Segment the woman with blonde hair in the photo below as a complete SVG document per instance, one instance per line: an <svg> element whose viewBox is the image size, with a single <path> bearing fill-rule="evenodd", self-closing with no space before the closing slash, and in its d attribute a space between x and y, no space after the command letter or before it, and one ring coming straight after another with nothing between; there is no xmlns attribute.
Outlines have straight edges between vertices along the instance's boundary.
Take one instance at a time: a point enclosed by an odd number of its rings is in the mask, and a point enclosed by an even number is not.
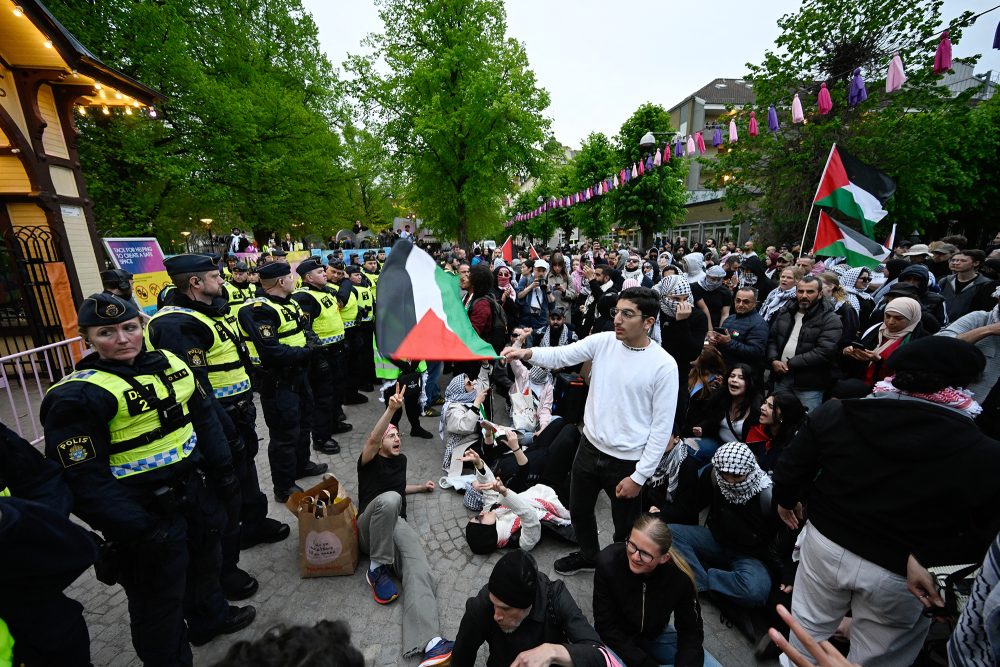
<svg viewBox="0 0 1000 667"><path fill-rule="evenodd" d="M703 665L715 667L720 665L702 646L704 635L694 573L681 555L674 550L672 532L654 508L636 519L629 537L624 543L613 543L600 552L596 559L593 601L594 625L603 642L622 658L627 667L653 667L657 665Z"/></svg>
<svg viewBox="0 0 1000 667"><path fill-rule="evenodd" d="M842 286L840 277L835 272L824 272L819 274L823 287L823 295L830 302L842 323L842 335L840 343L841 348L848 343L856 339L860 326L859 310L851 306L851 297Z"/></svg>

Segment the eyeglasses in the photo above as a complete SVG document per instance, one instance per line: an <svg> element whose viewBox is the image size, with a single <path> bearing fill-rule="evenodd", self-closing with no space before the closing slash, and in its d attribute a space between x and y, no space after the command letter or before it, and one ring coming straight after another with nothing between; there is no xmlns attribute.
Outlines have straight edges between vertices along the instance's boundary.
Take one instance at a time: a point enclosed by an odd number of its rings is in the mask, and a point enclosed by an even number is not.
<svg viewBox="0 0 1000 667"><path fill-rule="evenodd" d="M872 280L872 278L870 277L863 277L859 278L859 280L864 283L870 283Z"/></svg>
<svg viewBox="0 0 1000 667"><path fill-rule="evenodd" d="M619 314L621 315L623 319L630 319L641 315L642 314L630 309L625 309L611 308L609 312L613 318Z"/></svg>
<svg viewBox="0 0 1000 667"><path fill-rule="evenodd" d="M636 555L641 563L646 564L650 563L656 556L640 549L631 539L626 539L626 545L628 556Z"/></svg>

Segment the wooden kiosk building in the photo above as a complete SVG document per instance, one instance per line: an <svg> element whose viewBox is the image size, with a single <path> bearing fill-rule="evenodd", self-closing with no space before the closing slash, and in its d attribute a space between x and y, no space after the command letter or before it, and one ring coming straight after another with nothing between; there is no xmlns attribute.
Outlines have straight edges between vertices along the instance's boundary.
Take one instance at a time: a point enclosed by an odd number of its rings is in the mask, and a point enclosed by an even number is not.
<svg viewBox="0 0 1000 667"><path fill-rule="evenodd" d="M104 253L96 233L92 203L87 194L77 150L78 132L74 123L74 109L87 113L144 113L155 118L154 105L162 99L160 94L101 62L35 0L0 0L0 239L0 357L76 336L76 308L85 295L102 290L99 274Z"/></svg>

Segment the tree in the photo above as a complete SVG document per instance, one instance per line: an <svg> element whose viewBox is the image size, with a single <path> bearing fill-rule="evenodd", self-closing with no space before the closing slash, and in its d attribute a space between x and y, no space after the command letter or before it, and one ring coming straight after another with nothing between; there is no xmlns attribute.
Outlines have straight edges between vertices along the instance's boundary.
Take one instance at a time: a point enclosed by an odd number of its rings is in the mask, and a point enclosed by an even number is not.
<svg viewBox="0 0 1000 667"><path fill-rule="evenodd" d="M231 226L252 227L259 241L266 241L268 236L294 230L297 236L325 229L342 204L346 180L339 159L342 149L333 124L342 116L333 69L319 49L317 28L298 0L178 0L168 3L139 3L123 0L88 3L53 0L47 4L64 25L103 60L167 95L156 121L138 116L91 114L79 120L81 159L99 230L117 234L155 233L162 241L178 238L180 230L195 231L199 217L213 217L217 233Z"/></svg>
<svg viewBox="0 0 1000 667"><path fill-rule="evenodd" d="M613 208L615 219L626 225L634 225L640 228L642 236L642 244L647 245L652 234L665 230L684 217L684 207L686 196L683 180L687 172L686 164L681 160L671 160L660 168L656 168L612 191L609 199ZM662 106L647 103L640 106L622 126L616 138L618 161L627 168L647 157L640 148L640 139L648 132L671 133L670 118ZM657 139L658 144L666 144L666 135L660 135Z"/></svg>
<svg viewBox="0 0 1000 667"><path fill-rule="evenodd" d="M573 161L573 176L571 180L572 190L578 191L614 174L621 168L616 150L607 136L602 133L591 133L583 142ZM613 211L606 196L593 198L571 208L570 212L573 225L579 229L582 236L594 238L607 234L610 229Z"/></svg>
<svg viewBox="0 0 1000 667"><path fill-rule="evenodd" d="M505 13L502 0L379 0L380 16L386 27L385 32L368 36L364 43L375 56L351 56L344 66L354 76L349 89L361 103L365 124L389 147L408 184L406 194L434 230L466 247L470 237L491 235L499 225L502 202L516 174L535 173L542 160L549 121L541 114L549 105L549 94L537 86L523 45L507 37Z"/></svg>
<svg viewBox="0 0 1000 667"><path fill-rule="evenodd" d="M748 64L759 110L773 103L785 118L779 133L764 132L757 138L744 137L705 169L717 187L726 187L725 204L736 212L734 219L756 223L758 235L767 240L787 240L800 235L824 165L834 142L896 179L897 193L886 206L890 213L877 235L881 235L893 221L900 223L900 232L918 229L967 206L977 181L991 180L986 173L972 171L952 145L970 121L972 89L954 98L930 69L941 25L941 0L926 0L910 3L887 3L880 0L806 0L798 12L781 17L775 51L767 51L761 63ZM886 95L883 75L892 53L898 49L909 77L903 89ZM846 100L854 69L860 68L867 84L868 100L852 109ZM833 100L833 111L824 117L812 110L821 82L827 84ZM794 93L798 93L807 111L807 124L792 124L785 114ZM967 12L949 27L953 43L961 39L961 24L972 12Z"/></svg>

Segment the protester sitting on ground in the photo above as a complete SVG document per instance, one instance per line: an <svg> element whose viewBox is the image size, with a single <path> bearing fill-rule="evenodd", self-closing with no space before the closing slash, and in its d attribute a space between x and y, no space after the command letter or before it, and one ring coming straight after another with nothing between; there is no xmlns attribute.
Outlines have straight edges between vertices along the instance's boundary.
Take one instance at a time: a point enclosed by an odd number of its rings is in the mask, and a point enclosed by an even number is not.
<svg viewBox="0 0 1000 667"><path fill-rule="evenodd" d="M654 473L647 481L643 495L643 510L648 512L651 507L658 507L661 519L667 523L697 524L699 511L697 494L700 464L694 457L690 456L690 449L678 433L680 426L675 424L675 428L667 447Z"/></svg>
<svg viewBox="0 0 1000 667"><path fill-rule="evenodd" d="M684 434L693 435L692 428L699 425L704 419L709 400L722 389L726 374L726 365L720 353L713 346L704 346L698 356L691 364L687 382L687 409L684 418Z"/></svg>
<svg viewBox="0 0 1000 667"><path fill-rule="evenodd" d="M595 627L601 638L624 662L627 667L655 667L659 665L673 665L677 667L714 666L720 665L702 646L704 636L701 613L693 572L680 554L672 548L673 538L668 525L655 509L638 517L626 543L612 543L598 554L594 580L593 605Z"/></svg>
<svg viewBox="0 0 1000 667"><path fill-rule="evenodd" d="M702 474L699 481L699 509L709 508L705 525L670 524L674 539L674 548L691 565L699 592L708 591L720 595L743 607L760 607L766 602L771 589L771 579L766 563L778 526L771 500L771 480L759 467L750 449L744 443L732 442L721 446L712 458L712 469Z"/></svg>
<svg viewBox="0 0 1000 667"><path fill-rule="evenodd" d="M753 288L741 288L736 291L734 298L735 313L725 319L720 329L710 330L707 335L708 341L719 350L728 366L740 362L748 364L758 376L763 373L764 359L769 332L767 324L757 311L757 294Z"/></svg>
<svg viewBox="0 0 1000 667"><path fill-rule="evenodd" d="M758 423L763 399L753 370L747 364L736 364L728 374L721 390L711 397L706 409L704 418L699 426L694 427L693 433L698 439L699 449L692 455L704 465L708 464L721 443L730 442L745 442L750 430Z"/></svg>
<svg viewBox="0 0 1000 667"><path fill-rule="evenodd" d="M848 345L841 352L843 357L842 366L850 376L862 379L872 388L876 382L883 380L889 373L886 360L902 346L926 335L920 326L921 314L921 306L916 300L906 297L899 297L891 300L885 307L883 324L871 327L863 334L857 344Z"/></svg>
<svg viewBox="0 0 1000 667"><path fill-rule="evenodd" d="M300 667L365 667L365 658L361 651L352 644L349 624L342 620L333 621L321 620L312 627L301 626L285 627L279 625L268 630L261 638L254 641L239 641L231 646L222 660L215 663L213 667L283 667L289 665Z"/></svg>
<svg viewBox="0 0 1000 667"><path fill-rule="evenodd" d="M533 556L519 549L505 554L495 565L487 583L475 596L468 599L451 658L453 667L474 667L481 644L488 644L487 667L550 665L581 667L604 667L617 663L584 615L562 581L551 579L539 572Z"/></svg>
<svg viewBox="0 0 1000 667"><path fill-rule="evenodd" d="M961 387L968 386L981 374L985 361L981 352L967 342L933 335L904 345L887 362L894 375L877 384L872 398L828 401L810 416L779 459L774 472L774 494L782 520L793 530L802 523L801 501L808 499L808 518L801 541L800 563L794 584L792 614L817 641L831 636L846 613L853 611L849 660L862 664L911 665L920 650L931 621L923 612L928 606L942 604L928 566L976 563L1000 527L1000 443L982 434L973 419L980 407Z"/></svg>
<svg viewBox="0 0 1000 667"><path fill-rule="evenodd" d="M359 548L370 557L370 564L365 576L376 602L384 605L395 601L401 593L390 577L390 570L401 576L404 598L402 618L402 647L404 656L424 655L419 667L446 664L451 655L453 643L441 637L437 603L429 566L418 533L407 521L406 495L414 493L430 493L436 488L433 481L417 484L406 484L407 459L401 452L401 439L397 428L391 425L392 416L402 408L405 389L401 384L388 401L387 408L367 438L357 464L359 501L357 523Z"/></svg>
<svg viewBox="0 0 1000 667"><path fill-rule="evenodd" d="M445 402L443 406L439 426L439 433L445 444L442 466L445 472L445 477L450 480L461 476L463 466L462 455L470 447L478 443L481 437L479 425L483 415L482 407L489 391L489 367L481 364L479 374L475 380L470 379L467 372L459 372L449 383L444 394Z"/></svg>
<svg viewBox="0 0 1000 667"><path fill-rule="evenodd" d="M466 452L466 459L473 464L476 476L475 489L484 496L484 509L470 519L466 527L466 540L474 554L488 554L500 548L519 548L529 552L541 539L541 528L544 524L569 542L575 541L569 513L551 488L543 484L537 484L515 491L507 487L501 479L496 478L490 468L484 464L474 450ZM519 467L525 469L530 467L526 456L523 463L519 460ZM517 482L523 483L523 477L518 475Z"/></svg>
<svg viewBox="0 0 1000 667"><path fill-rule="evenodd" d="M661 326L661 336L662 346L675 360L679 369L688 368L691 362L697 358L703 349L705 338L709 329L708 319L700 309L695 308L692 302L691 289L687 279L684 275L676 275L666 274L653 290L658 293L660 301L659 319Z"/></svg>
<svg viewBox="0 0 1000 667"><path fill-rule="evenodd" d="M782 270L778 277L778 284L761 303L759 311L765 322L769 323L783 306L795 300L796 286L799 279L804 275L803 271L795 267L789 267Z"/></svg>
<svg viewBox="0 0 1000 667"><path fill-rule="evenodd" d="M779 391L771 395L761 403L759 422L751 428L747 436L747 444L761 468L770 475L781 453L797 432L806 413L805 409L793 392Z"/></svg>

